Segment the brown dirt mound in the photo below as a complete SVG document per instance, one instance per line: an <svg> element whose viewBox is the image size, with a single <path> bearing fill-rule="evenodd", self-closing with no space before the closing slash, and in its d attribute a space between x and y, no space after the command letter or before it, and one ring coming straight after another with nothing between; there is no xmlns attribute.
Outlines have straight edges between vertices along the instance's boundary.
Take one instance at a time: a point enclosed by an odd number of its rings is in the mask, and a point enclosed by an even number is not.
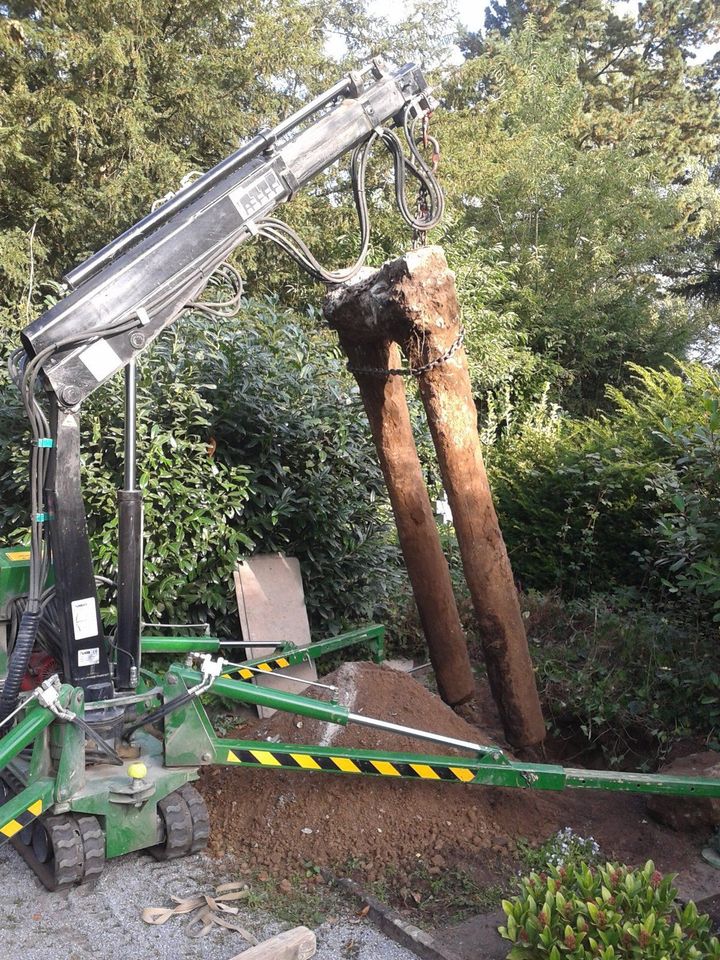
<svg viewBox="0 0 720 960"><path fill-rule="evenodd" d="M390 866L407 868L420 860L439 869L448 864L487 862L513 856L517 837L540 841L568 824L585 836L594 835L608 855L634 863L654 856L663 868L676 867L687 854L688 841L647 821L641 798L577 790L561 794L371 777L229 767L203 769L199 786L210 808L212 854L231 854L249 865L281 876L296 872L309 864L337 866L352 860L366 864L365 877L372 880ZM325 679L338 687L337 699L351 711L469 741L495 743L487 732L470 725L410 676L372 663L347 663ZM341 727L278 712L270 719L248 723L232 734L240 738L452 755L456 750L356 725Z"/></svg>
<svg viewBox="0 0 720 960"><path fill-rule="evenodd" d="M653 856L670 868L687 854L688 841L647 821L641 798L583 791L560 794L449 784L342 775L218 767L205 769L199 785L208 803L212 825L210 850L217 855L233 854L249 865L285 875L309 864L337 866L352 859L370 865L366 874L370 879L389 865L407 867L420 860L440 868L447 863L490 862L513 855L516 837L543 840L561 827L571 826L585 836L595 835L608 855L634 862ZM337 699L351 711L469 741L490 743L490 736L463 720L409 675L369 663L347 663L325 680L338 686ZM246 724L233 735L248 739L444 754L456 753L448 748L360 726L341 727L278 712L269 719Z"/></svg>
<svg viewBox="0 0 720 960"><path fill-rule="evenodd" d="M407 673L370 662L348 662L321 681L337 688L336 694L323 690L310 695L318 699L329 700L332 696L351 712L401 725L429 731L460 740L486 745L497 743L490 735L470 724ZM253 726L253 736L263 739L273 738L280 741L423 753L461 755L463 751L376 729L352 724L345 727L278 712L269 720ZM245 736L247 725L240 735Z"/></svg>
<svg viewBox="0 0 720 960"><path fill-rule="evenodd" d="M252 865L283 871L306 864L333 865L351 858L395 864L421 858L441 856L446 847L462 846L469 849L486 849L496 841L491 811L501 799L462 785L407 782L379 778L329 774L217 768L203 771L201 786L212 814L211 850L216 853L236 853ZM491 743L492 739L456 715L447 705L406 674L370 663L346 663L323 680L337 686L337 700L354 712L472 742ZM252 739L460 756L462 751L354 724L343 727L279 712L269 719L246 724L232 735Z"/></svg>

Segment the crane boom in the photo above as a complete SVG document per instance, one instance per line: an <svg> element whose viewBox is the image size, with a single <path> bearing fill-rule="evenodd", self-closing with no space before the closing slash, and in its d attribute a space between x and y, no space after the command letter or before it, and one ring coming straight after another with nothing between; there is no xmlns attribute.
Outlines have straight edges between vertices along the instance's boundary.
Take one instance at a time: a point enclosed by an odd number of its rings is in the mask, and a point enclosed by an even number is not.
<svg viewBox="0 0 720 960"><path fill-rule="evenodd" d="M158 208L66 275L67 295L21 332L22 347L10 362L33 429L30 587L6 681L0 695L0 722L14 707L44 612L42 597L52 555L57 613L57 642L65 680L82 689L87 701L111 701L118 690L136 687L140 655L140 577L142 550L142 496L134 483L133 371L135 358L200 295L214 272L238 246L256 234L275 240L316 275L328 279L348 275L324 272L291 228L269 215L321 172L352 150L352 182L363 238L360 263L369 241L364 175L371 143L382 139L394 157L397 203L407 223L426 229L440 218L442 195L418 151L410 128L434 106L423 72L412 63L393 70L376 58L363 70L353 72L271 130L261 132L248 143L161 203ZM80 415L83 401L124 367L128 392L129 427L126 432L126 485L119 493L118 627L115 637L115 665L103 633L80 479ZM404 182L406 172L435 192L437 217L418 224L406 205ZM34 393L39 378L47 390L49 410L47 416ZM391 126L403 126L412 156L407 157ZM108 730L123 712L108 709Z"/></svg>
<svg viewBox="0 0 720 960"><path fill-rule="evenodd" d="M413 102L429 107L423 73L411 63L393 72L376 60L367 71L351 75L271 131L264 132L182 190L156 210L66 276L66 282L74 289L22 332L22 342L30 358L49 351L42 368L48 384L62 405L73 408L147 347L203 289L214 269L255 232L254 225L381 126L397 118Z"/></svg>

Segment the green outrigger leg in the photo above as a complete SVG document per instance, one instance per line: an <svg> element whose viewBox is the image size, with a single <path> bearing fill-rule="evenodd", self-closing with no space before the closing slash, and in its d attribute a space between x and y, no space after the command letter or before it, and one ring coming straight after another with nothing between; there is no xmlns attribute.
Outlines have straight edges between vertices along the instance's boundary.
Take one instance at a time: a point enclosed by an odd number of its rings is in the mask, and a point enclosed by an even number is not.
<svg viewBox="0 0 720 960"><path fill-rule="evenodd" d="M575 788L695 797L720 797L720 780L700 777L597 771L511 760L497 747L466 742L352 713L341 705L238 681L224 673L212 683L208 693L227 699L263 706L335 724L356 723L435 742L470 752L472 756L455 756L362 750L342 747L326 747L221 738L216 735L202 703L196 698L172 713L165 719L165 761L168 766L221 764L242 767L297 770L439 781L472 785L514 787L548 790ZM200 683L203 675L195 670L174 664L165 676L164 698L166 702Z"/></svg>
<svg viewBox="0 0 720 960"><path fill-rule="evenodd" d="M37 817L42 815L54 801L55 779L41 775L42 771L36 767L34 778L18 794L6 794L0 782L0 843L12 838L30 824ZM39 739L55 718L51 712L37 704L32 704L28 708L24 717L9 733L0 739L0 770L8 767L25 748ZM64 705L69 701L72 689L66 686L62 690L61 701Z"/></svg>
<svg viewBox="0 0 720 960"><path fill-rule="evenodd" d="M244 661L240 664L231 665L226 674L249 680L259 672L270 672L307 662L348 647L362 644L368 646L375 662L380 662L384 657L384 626L377 624L371 624L301 647L291 644L278 645L271 656ZM221 648L232 648L236 644L211 636L187 637L144 636L141 640L141 650L143 654L176 653L218 653Z"/></svg>

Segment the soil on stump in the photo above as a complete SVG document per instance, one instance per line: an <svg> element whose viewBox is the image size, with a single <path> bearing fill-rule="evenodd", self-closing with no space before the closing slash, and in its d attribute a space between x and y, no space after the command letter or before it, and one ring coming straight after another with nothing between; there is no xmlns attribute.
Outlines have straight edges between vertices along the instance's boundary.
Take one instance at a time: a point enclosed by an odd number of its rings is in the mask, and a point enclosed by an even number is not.
<svg viewBox="0 0 720 960"><path fill-rule="evenodd" d="M594 836L606 856L634 864L653 858L661 870L677 870L697 855L706 834L682 835L649 820L642 797L582 790L548 792L352 775L233 767L204 768L198 785L207 802L211 820L210 852L216 855L236 855L239 862L281 877L318 866L348 869L348 865L370 882L392 871L396 877L422 863L434 871L457 865L487 880L506 875L515 863L517 839L541 842L566 825L583 836ZM347 663L323 680L338 687L336 699L353 712L482 744L499 743L496 726L490 718L484 728L466 722L410 675L365 662ZM278 712L270 719L253 721L232 732L235 738L460 756L449 748L356 725L342 727Z"/></svg>

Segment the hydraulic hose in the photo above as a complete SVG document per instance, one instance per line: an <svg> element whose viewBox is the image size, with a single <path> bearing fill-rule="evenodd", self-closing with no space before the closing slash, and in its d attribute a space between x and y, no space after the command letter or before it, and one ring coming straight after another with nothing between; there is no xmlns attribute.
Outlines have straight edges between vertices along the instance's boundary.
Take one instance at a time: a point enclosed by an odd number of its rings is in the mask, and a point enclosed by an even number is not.
<svg viewBox="0 0 720 960"><path fill-rule="evenodd" d="M15 708L21 688L22 681L27 671L31 654L35 644L40 622L40 613L26 611L22 614L14 646L9 662L7 676L0 695L0 725Z"/></svg>
<svg viewBox="0 0 720 960"><path fill-rule="evenodd" d="M125 741L129 741L130 736L138 729L147 725L152 724L163 718L173 711L190 702L193 698L193 694L188 691L186 691L167 702L158 708L142 717L123 730L122 739Z"/></svg>

